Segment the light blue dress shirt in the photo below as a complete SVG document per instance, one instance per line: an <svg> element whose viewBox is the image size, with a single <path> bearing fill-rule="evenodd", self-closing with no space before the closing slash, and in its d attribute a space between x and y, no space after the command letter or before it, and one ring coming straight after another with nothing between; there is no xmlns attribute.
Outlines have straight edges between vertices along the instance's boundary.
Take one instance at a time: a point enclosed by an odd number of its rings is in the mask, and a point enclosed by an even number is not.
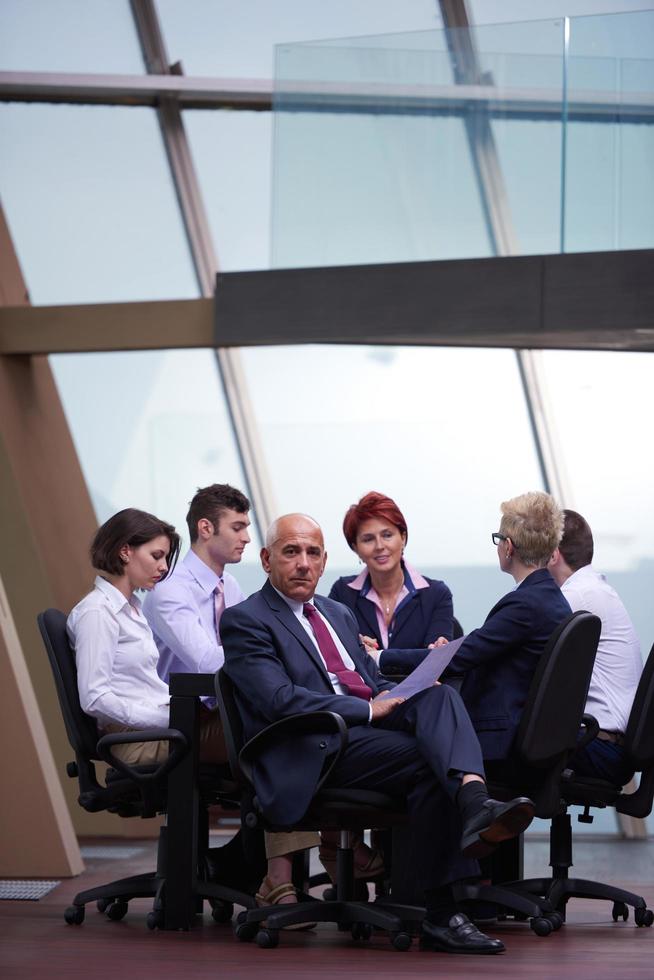
<svg viewBox="0 0 654 980"><path fill-rule="evenodd" d="M221 578L190 549L182 561L178 563L174 571L148 594L143 605L143 611L153 632L159 652L158 674L166 683L171 673L214 673L224 664L223 648L219 644L215 628L215 590ZM225 607L233 606L243 600L244 596L235 578L225 571L223 575Z"/></svg>

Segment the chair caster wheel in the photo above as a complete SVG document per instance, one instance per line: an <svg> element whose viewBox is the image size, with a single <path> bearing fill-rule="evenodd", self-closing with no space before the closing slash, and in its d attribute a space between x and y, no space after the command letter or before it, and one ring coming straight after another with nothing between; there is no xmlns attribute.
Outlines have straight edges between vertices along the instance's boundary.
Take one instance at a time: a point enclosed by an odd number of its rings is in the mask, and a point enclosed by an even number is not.
<svg viewBox="0 0 654 980"><path fill-rule="evenodd" d="M629 916L629 910L627 905L623 903L619 902L614 902L612 910L612 917L614 922L617 922L620 917L623 921L627 921Z"/></svg>
<svg viewBox="0 0 654 980"><path fill-rule="evenodd" d="M369 941L372 935L372 927L370 924L362 922L354 922L351 928L351 935L353 940L358 941Z"/></svg>
<svg viewBox="0 0 654 980"><path fill-rule="evenodd" d="M212 912L211 912L213 920L218 923L226 923L232 920L234 908L232 903L218 900L212 903Z"/></svg>
<svg viewBox="0 0 654 980"><path fill-rule="evenodd" d="M537 936L544 937L549 935L553 930L553 924L548 918L542 917L533 917L530 921L530 927Z"/></svg>
<svg viewBox="0 0 654 980"><path fill-rule="evenodd" d="M253 940L259 929L259 923L252 923L247 921L247 912L243 911L238 914L234 928L234 934L237 939L242 942L249 942Z"/></svg>
<svg viewBox="0 0 654 980"><path fill-rule="evenodd" d="M163 928L164 924L164 915L162 910L152 910L147 914L146 921L147 928L152 931Z"/></svg>
<svg viewBox="0 0 654 980"><path fill-rule="evenodd" d="M322 894L323 900L327 901L331 901L336 900L337 896L335 886L331 885L325 888Z"/></svg>
<svg viewBox="0 0 654 980"><path fill-rule="evenodd" d="M390 935L393 948L397 951L404 952L409 950L412 941L410 935L405 932L398 932Z"/></svg>
<svg viewBox="0 0 654 980"><path fill-rule="evenodd" d="M235 937L241 942L251 942L257 933L259 927L255 924L247 923L236 924L234 931Z"/></svg>
<svg viewBox="0 0 654 980"><path fill-rule="evenodd" d="M556 931L562 927L564 920L562 915L557 910L552 912L546 913L544 917L549 921L552 926L552 930Z"/></svg>
<svg viewBox="0 0 654 980"><path fill-rule="evenodd" d="M106 910L106 914L109 919L113 921L119 921L123 919L127 913L128 909L128 903L123 901L114 901Z"/></svg>
<svg viewBox="0 0 654 980"><path fill-rule="evenodd" d="M102 898L97 900L96 905L98 912L104 913L114 900L107 898Z"/></svg>
<svg viewBox="0 0 654 980"><path fill-rule="evenodd" d="M85 915L85 909L83 905L81 906L72 905L67 908L64 913L64 917L67 924L72 925L79 925L83 923Z"/></svg>
<svg viewBox="0 0 654 980"><path fill-rule="evenodd" d="M645 908L636 908L634 914L635 924L639 927L651 927L654 922L654 913L652 910Z"/></svg>
<svg viewBox="0 0 654 980"><path fill-rule="evenodd" d="M268 949L277 947L279 942L279 931L275 929L261 928L256 935L256 943L261 948L268 948Z"/></svg>

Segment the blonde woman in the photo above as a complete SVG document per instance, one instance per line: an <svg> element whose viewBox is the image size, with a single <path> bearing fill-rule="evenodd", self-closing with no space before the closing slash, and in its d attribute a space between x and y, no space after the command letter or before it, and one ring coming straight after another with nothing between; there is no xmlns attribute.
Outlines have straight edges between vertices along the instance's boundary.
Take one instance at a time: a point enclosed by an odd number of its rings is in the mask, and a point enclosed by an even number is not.
<svg viewBox="0 0 654 980"><path fill-rule="evenodd" d="M444 678L461 680L460 691L481 745L485 761L507 759L522 712L530 683L542 652L555 628L571 614L570 606L546 566L562 538L564 520L562 510L549 494L542 492L529 492L502 503L500 528L490 536L496 548L500 569L514 578L516 586L494 605L482 626L468 634L444 674ZM404 651L405 658L412 653L415 667L425 656L425 650ZM447 642L445 638L439 638L437 645Z"/></svg>

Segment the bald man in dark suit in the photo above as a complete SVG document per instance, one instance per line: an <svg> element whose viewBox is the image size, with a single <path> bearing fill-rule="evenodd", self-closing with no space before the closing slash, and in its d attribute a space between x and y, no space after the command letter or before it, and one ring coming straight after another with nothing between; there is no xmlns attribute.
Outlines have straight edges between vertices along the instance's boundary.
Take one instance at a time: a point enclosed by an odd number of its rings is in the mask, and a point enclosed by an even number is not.
<svg viewBox="0 0 654 980"><path fill-rule="evenodd" d="M451 952L502 953L505 945L482 934L455 906L451 884L478 874L477 858L490 853L499 842L521 833L533 818L533 802L522 797L505 804L488 799L480 746L459 695L446 686L436 685L407 700L392 697L392 683L383 680L376 667L360 645L357 624L351 611L334 601L314 595L326 561L322 533L315 521L305 515L291 514L277 520L270 529L260 558L269 580L261 591L224 613L221 623L226 672L234 682L247 738L275 721L297 713L324 710L340 713L348 727L349 743L330 775L329 784L342 787L369 788L406 796L415 843L411 871L424 891L427 913L421 935L422 947ZM305 813L327 759L336 750L333 734L297 736L263 752L255 768L255 789L266 818L279 827L290 827Z"/></svg>

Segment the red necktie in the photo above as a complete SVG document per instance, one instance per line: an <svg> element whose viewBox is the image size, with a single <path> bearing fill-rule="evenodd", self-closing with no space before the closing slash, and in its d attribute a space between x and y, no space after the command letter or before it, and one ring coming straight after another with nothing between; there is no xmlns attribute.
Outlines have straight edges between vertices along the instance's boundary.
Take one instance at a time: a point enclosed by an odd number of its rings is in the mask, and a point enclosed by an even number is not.
<svg viewBox="0 0 654 980"><path fill-rule="evenodd" d="M329 672L336 675L340 684L344 687L348 694L361 698L367 701L371 699L372 691L365 683L359 673L346 667L340 654L327 627L315 607L309 603L303 605L303 611L310 624L316 639L318 646Z"/></svg>
<svg viewBox="0 0 654 980"><path fill-rule="evenodd" d="M219 628L220 619L225 608L224 587L224 582L220 580L214 591L214 606L215 628L216 635L219 645L221 645L220 629Z"/></svg>

